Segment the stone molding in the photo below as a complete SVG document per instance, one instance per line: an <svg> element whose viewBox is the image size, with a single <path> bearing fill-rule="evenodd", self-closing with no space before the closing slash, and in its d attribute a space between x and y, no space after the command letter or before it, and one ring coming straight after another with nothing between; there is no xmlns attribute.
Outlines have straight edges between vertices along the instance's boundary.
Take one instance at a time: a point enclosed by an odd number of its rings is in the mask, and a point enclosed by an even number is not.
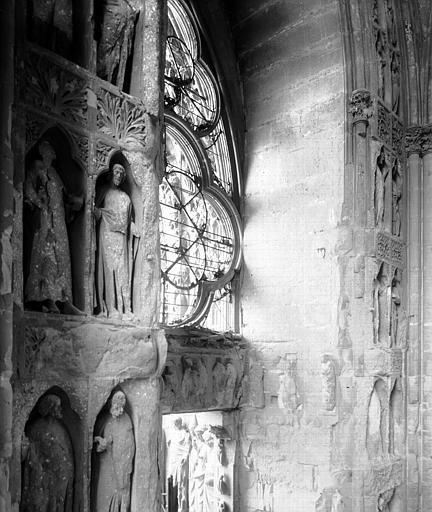
<svg viewBox="0 0 432 512"><path fill-rule="evenodd" d="M414 126L407 128L405 136L405 148L407 155L417 153L422 156L425 154L432 152L432 125L426 125L424 126Z"/></svg>

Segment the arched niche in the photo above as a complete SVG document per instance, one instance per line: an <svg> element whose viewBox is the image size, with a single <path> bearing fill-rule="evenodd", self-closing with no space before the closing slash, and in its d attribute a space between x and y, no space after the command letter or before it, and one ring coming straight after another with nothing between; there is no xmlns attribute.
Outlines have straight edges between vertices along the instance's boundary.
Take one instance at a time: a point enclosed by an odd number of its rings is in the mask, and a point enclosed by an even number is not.
<svg viewBox="0 0 432 512"><path fill-rule="evenodd" d="M127 271L129 283L129 306L132 312L136 312L137 308L134 302L134 295L133 291L136 284L135 279L139 262L139 249L140 243L138 235L140 222L138 214L141 201L141 192L134 179L130 163L121 151L114 151L110 157L108 167L99 174L96 181L94 202L95 210L106 208L105 199L109 190L112 189L113 175L113 170L117 163L125 169L125 178L117 188L129 197L131 204L130 216L125 235L128 267ZM102 250L103 240L101 236L101 223L103 215L95 214L96 222L96 231L95 278L94 314L99 315L112 316L106 303L106 285L104 273L106 270ZM126 305L121 306L117 301L115 306L120 315L127 314Z"/></svg>
<svg viewBox="0 0 432 512"><path fill-rule="evenodd" d="M391 454L402 456L403 454L404 440L404 417L403 396L402 385L400 379L396 379L390 396L389 417L389 450Z"/></svg>
<svg viewBox="0 0 432 512"><path fill-rule="evenodd" d="M371 460L383 459L388 453L389 448L388 437L388 393L386 383L381 379L376 379L369 401L367 413L367 428L366 445L369 458Z"/></svg>
<svg viewBox="0 0 432 512"><path fill-rule="evenodd" d="M110 394L108 399L96 417L93 433L93 443L91 461L90 511L95 512L105 512L111 500L111 495L117 494L118 505L123 510L130 510L130 498L132 489L135 452L135 435L132 422L133 412L126 394L120 386L116 386ZM120 393L123 394L126 400L123 406L123 411L118 417L114 418L112 411L114 397ZM121 471L121 475L117 475L117 485L114 470ZM122 485L122 489L118 489L119 485ZM124 484L119 484L120 479ZM128 498L125 491L129 492Z"/></svg>
<svg viewBox="0 0 432 512"><path fill-rule="evenodd" d="M43 264L37 257L37 246L45 243L47 239L46 234L36 235L41 228L41 210L35 203L35 196L49 195L41 177L38 173L32 177L35 162L42 161L40 153L40 144L46 141L51 146L55 153L55 158L52 162L52 166L58 176L63 187L62 197L67 237L65 254L69 253L72 294L71 303L81 310L84 306L84 286L86 237L85 224L85 209L86 173L74 158L75 146L65 131L57 125L46 130L43 134L27 153L25 161L26 175L24 187L23 228L24 233L23 256L23 265L26 308L41 311L43 307L43 300L33 300L26 295L26 288L32 267L36 264ZM53 237L63 238L54 228ZM60 312L71 312L64 311L62 305L58 304ZM64 262L59 262L60 269L64 266ZM59 221L58 213L53 219Z"/></svg>
<svg viewBox="0 0 432 512"><path fill-rule="evenodd" d="M61 489L61 481L65 472L65 459L68 451L64 445L70 443L70 448L72 455L73 475L69 497L66 501L64 512L78 512L82 510L83 504L82 492L83 486L83 428L81 420L77 413L73 410L67 393L58 386L53 386L40 396L32 410L25 424L21 447L21 501L20 510L24 510L26 495L28 500L28 495L29 471L35 471L34 461L39 459L42 454L45 459L51 459L49 465L59 459L59 468L54 467L51 476L59 474L59 482L53 482ZM62 416L54 420L56 425L51 433L47 427L46 417L50 416L44 403L47 398L52 396L57 397ZM31 498L31 505L35 506L39 498L47 496L46 488L40 488L41 494ZM48 476L46 469L42 464L41 472L42 476ZM45 438L41 442L41 436Z"/></svg>

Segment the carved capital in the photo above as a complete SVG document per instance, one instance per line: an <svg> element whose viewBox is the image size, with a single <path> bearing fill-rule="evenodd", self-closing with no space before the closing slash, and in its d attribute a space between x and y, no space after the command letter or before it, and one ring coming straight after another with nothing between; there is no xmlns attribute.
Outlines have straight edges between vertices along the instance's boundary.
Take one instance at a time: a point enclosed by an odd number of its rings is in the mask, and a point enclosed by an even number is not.
<svg viewBox="0 0 432 512"><path fill-rule="evenodd" d="M350 103L349 112L352 114L354 123L361 121L366 122L372 117L373 113L373 101L371 97L371 93L365 89L356 89L352 94L350 99Z"/></svg>
<svg viewBox="0 0 432 512"><path fill-rule="evenodd" d="M408 155L415 153L422 155L432 152L432 125L427 125L425 126L414 126L410 127L406 130L405 139L405 148Z"/></svg>

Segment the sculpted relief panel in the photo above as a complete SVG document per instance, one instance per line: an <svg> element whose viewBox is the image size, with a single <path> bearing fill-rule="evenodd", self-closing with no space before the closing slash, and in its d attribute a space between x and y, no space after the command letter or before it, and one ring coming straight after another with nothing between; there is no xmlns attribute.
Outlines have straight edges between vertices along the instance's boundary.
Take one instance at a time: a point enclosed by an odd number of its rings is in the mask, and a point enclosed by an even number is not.
<svg viewBox="0 0 432 512"><path fill-rule="evenodd" d="M242 391L243 364L234 354L216 355L211 353L201 356L191 353L187 353L182 356L170 354L163 375L163 389L162 400L165 411L189 411L207 409L227 409L235 408L239 403Z"/></svg>
<svg viewBox="0 0 432 512"><path fill-rule="evenodd" d="M232 512L233 498L233 469L235 454L235 443L227 429L219 424L210 424L205 422L217 419L206 413L179 415L169 415L164 417L163 423L166 442L165 471L166 477L164 499L166 510L181 512Z"/></svg>

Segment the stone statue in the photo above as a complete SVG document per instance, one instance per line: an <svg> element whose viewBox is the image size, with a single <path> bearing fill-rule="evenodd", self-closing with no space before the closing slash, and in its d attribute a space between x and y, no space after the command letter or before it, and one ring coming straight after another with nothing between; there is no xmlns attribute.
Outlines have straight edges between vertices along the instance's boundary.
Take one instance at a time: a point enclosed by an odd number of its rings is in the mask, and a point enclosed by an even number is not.
<svg viewBox="0 0 432 512"><path fill-rule="evenodd" d="M391 71L392 87L392 107L393 111L397 114L399 113L400 97L400 68L399 57L396 51L394 51L391 61L390 67Z"/></svg>
<svg viewBox="0 0 432 512"><path fill-rule="evenodd" d="M101 19L100 36L98 44L97 59L97 72L98 76L116 85L121 89L123 88L127 60L131 53L137 15L137 11L131 0L102 0L101 4Z"/></svg>
<svg viewBox="0 0 432 512"><path fill-rule="evenodd" d="M213 382L213 394L216 401L216 406L222 406L224 403L224 397L226 389L226 382L227 378L225 366L218 360L213 368L213 374L212 378Z"/></svg>
<svg viewBox="0 0 432 512"><path fill-rule="evenodd" d="M386 193L385 188L385 183L389 172L389 168L387 164L386 159L384 147L382 147L379 155L376 162L375 177L375 198L374 196L376 223L377 227L382 227L384 223L385 203L385 197Z"/></svg>
<svg viewBox="0 0 432 512"><path fill-rule="evenodd" d="M382 263L377 276L374 280L373 287L373 321L374 343L388 345L390 332L390 324L389 315L391 296L391 290L389 280L387 264Z"/></svg>
<svg viewBox="0 0 432 512"><path fill-rule="evenodd" d="M189 470L189 455L191 447L191 437L186 425L183 423L181 418L176 418L174 422L174 427L169 438L168 443L169 460L167 477L172 476L172 486L176 489L177 499L177 512L189 512L188 490Z"/></svg>
<svg viewBox="0 0 432 512"><path fill-rule="evenodd" d="M344 512L344 504L340 493L337 489L331 488L324 488L315 504L315 512Z"/></svg>
<svg viewBox="0 0 432 512"><path fill-rule="evenodd" d="M336 371L335 364L332 358L329 354L323 354L321 361L322 392L322 396L323 406L324 410L331 411L335 408L336 404Z"/></svg>
<svg viewBox="0 0 432 512"><path fill-rule="evenodd" d="M287 360L287 369L279 374L278 404L279 408L285 410L287 414L287 422L290 426L294 426L295 422L299 427L300 423L300 415L302 408L296 382L296 360Z"/></svg>
<svg viewBox="0 0 432 512"><path fill-rule="evenodd" d="M23 465L22 494L20 512L73 512L74 457L71 439L62 421L61 400L57 395L49 394L42 398L37 409L39 416L27 429L27 437L23 445Z"/></svg>
<svg viewBox="0 0 432 512"><path fill-rule="evenodd" d="M98 470L95 483L96 489L94 504L94 512L129 512L130 508L131 484L135 446L132 422L127 412L125 412L126 396L122 391L116 391L111 399L110 416L94 439L96 446L96 453L99 454Z"/></svg>
<svg viewBox="0 0 432 512"><path fill-rule="evenodd" d="M39 226L34 234L30 262L30 269L25 288L25 301L30 302L37 302L42 303L44 310L51 313L61 313L55 302L63 302L63 313L68 314L84 314L72 305L72 283L70 254L68 234L66 224L66 214L65 205L74 211L78 211L83 206L83 198L73 196L67 193L62 180L53 166L56 154L49 141L43 140L38 147L40 156L33 161L27 173L24 187L25 201L39 212Z"/></svg>
<svg viewBox="0 0 432 512"><path fill-rule="evenodd" d="M390 333L390 346L393 347L398 346L399 336L398 337L400 327L399 325L403 319L400 316L402 312L401 301L401 293L402 289L401 284L401 272L397 269L394 274L392 281L391 288L391 309L389 329Z"/></svg>
<svg viewBox="0 0 432 512"><path fill-rule="evenodd" d="M234 405L234 399L236 395L237 371L233 363L229 361L225 366L226 372L226 384L224 396L224 403L228 405ZM238 395L236 398L238 399Z"/></svg>
<svg viewBox="0 0 432 512"><path fill-rule="evenodd" d="M201 359L195 360L189 356L184 359L184 367L185 367L181 386L182 394L184 401L192 405L202 405L205 398L207 387L207 371Z"/></svg>
<svg viewBox="0 0 432 512"><path fill-rule="evenodd" d="M400 209L402 196L403 182L401 172L400 164L397 159L393 167L392 176L392 234L396 236L400 236L401 232L402 217Z"/></svg>
<svg viewBox="0 0 432 512"><path fill-rule="evenodd" d="M378 512L390 512L389 505L392 499L395 492L394 488L383 492L379 495L378 500L377 508Z"/></svg>
<svg viewBox="0 0 432 512"><path fill-rule="evenodd" d="M132 273L137 244L132 238L140 236L136 226L132 219L133 208L131 200L128 194L120 188L126 176L125 168L121 164L115 163L112 169L112 177L110 186L97 196L94 214L99 223L97 275L97 291L99 306L102 313L111 318L115 318L129 320L134 319L131 308L131 295Z"/></svg>
<svg viewBox="0 0 432 512"><path fill-rule="evenodd" d="M72 0L32 0L29 2L31 10L29 10L30 39L44 47L57 53L66 58L71 58L73 26L72 28L73 12Z"/></svg>
<svg viewBox="0 0 432 512"><path fill-rule="evenodd" d="M215 443L216 438L212 432L208 429L203 432L203 439L206 445L206 462L204 468L204 484L203 489L204 493L203 500L203 512L213 512L217 506L218 498L218 494L217 483L219 479L219 465Z"/></svg>
<svg viewBox="0 0 432 512"><path fill-rule="evenodd" d="M386 58L387 46L387 39L384 31L382 28L378 28L376 32L376 37L375 46L377 54L379 64L378 65L378 95L383 99L385 99L386 92L387 86L386 79L387 57Z"/></svg>
<svg viewBox="0 0 432 512"><path fill-rule="evenodd" d="M204 476L206 460L206 445L203 438L203 433L205 429L201 426L197 425L192 431L192 440L189 463L189 506L190 512L202 512L204 499Z"/></svg>

